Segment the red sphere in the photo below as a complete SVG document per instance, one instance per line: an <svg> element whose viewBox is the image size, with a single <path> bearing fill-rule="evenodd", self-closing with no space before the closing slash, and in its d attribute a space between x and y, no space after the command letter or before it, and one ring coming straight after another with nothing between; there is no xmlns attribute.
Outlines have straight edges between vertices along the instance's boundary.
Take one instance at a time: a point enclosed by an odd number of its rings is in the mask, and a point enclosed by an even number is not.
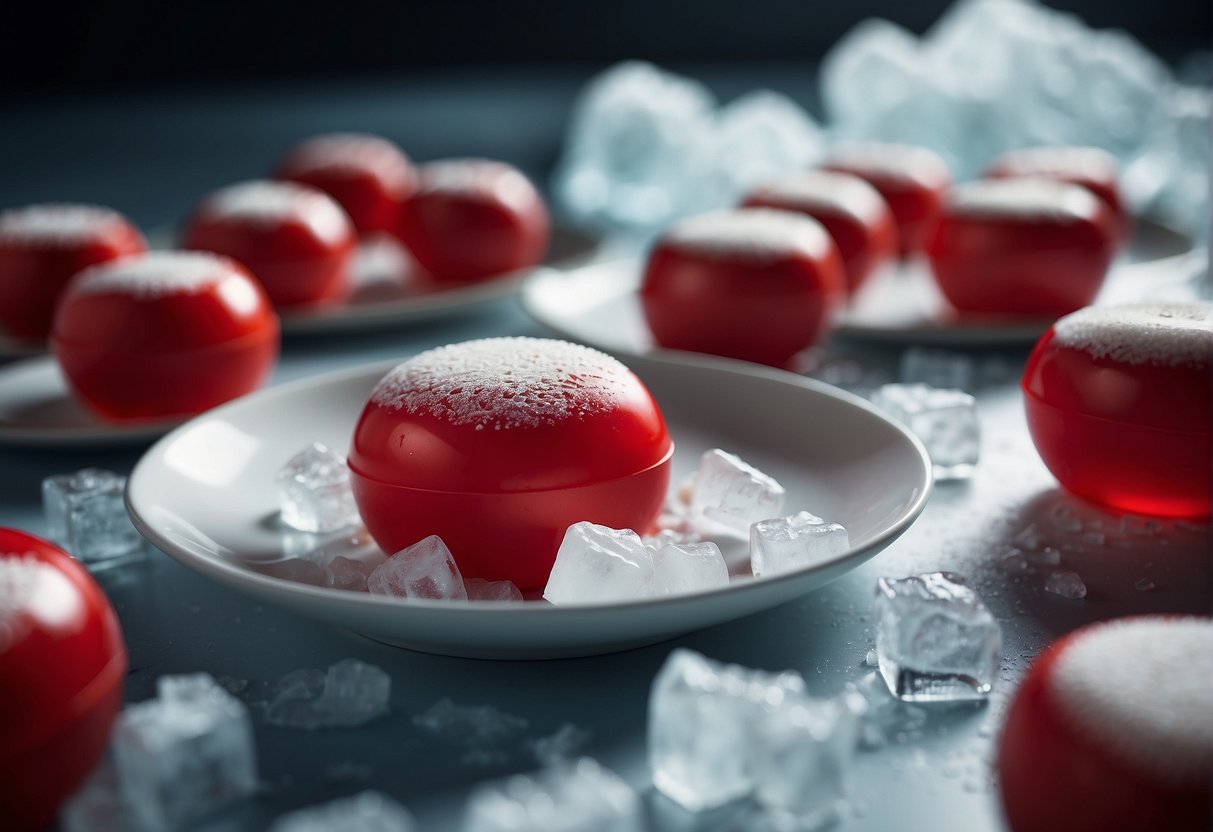
<svg viewBox="0 0 1213 832"><path fill-rule="evenodd" d="M416 191L403 203L398 233L418 262L437 279L447 281L479 281L538 264L545 257L551 226L546 206L535 186L518 170L504 163L479 159L459 159L429 163L420 168Z"/></svg>
<svg viewBox="0 0 1213 832"><path fill-rule="evenodd" d="M843 262L848 293L853 294L874 271L893 257L897 250L896 223L888 205L877 191L863 179L845 174L820 171L809 171L795 174L752 190L743 200L742 207L784 210L805 214L821 223L835 243Z"/></svg>
<svg viewBox="0 0 1213 832"><path fill-rule="evenodd" d="M287 182L255 181L229 186L209 195L196 208L185 229L184 248L213 252L239 261L261 283L276 308L326 305L342 301L349 291L349 267L358 237L345 211L329 195L310 187Z"/></svg>
<svg viewBox="0 0 1213 832"><path fill-rule="evenodd" d="M279 347L279 323L262 288L237 262L201 252L154 252L99 265L79 274L68 286L55 318L52 348L75 394L100 418L115 421L157 420L196 414L262 386L274 365Z"/></svg>
<svg viewBox="0 0 1213 832"><path fill-rule="evenodd" d="M932 274L946 299L961 313L1055 318L1092 303L1102 286L1117 247L1118 233L1113 215L1099 199L1081 187L1044 180L986 180L962 186L955 190L926 244Z"/></svg>
<svg viewBox="0 0 1213 832"><path fill-rule="evenodd" d="M1092 147L1036 147L1009 152L1001 156L987 169L985 176L991 178L1043 178L1086 187L1104 202L1117 220L1122 236L1126 236L1131 222L1120 192L1118 164L1114 156L1101 149Z"/></svg>
<svg viewBox="0 0 1213 832"><path fill-rule="evenodd" d="M43 204L0 212L0 332L18 342L41 343L49 335L56 302L69 278L88 266L147 250L141 233L122 215L110 209L87 205Z"/></svg>
<svg viewBox="0 0 1213 832"><path fill-rule="evenodd" d="M902 256L908 257L920 251L942 207L951 184L951 175L942 157L927 148L894 144L866 143L845 146L835 150L822 168L854 175L867 180L887 202L896 220L898 239Z"/></svg>
<svg viewBox="0 0 1213 832"><path fill-rule="evenodd" d="M465 577L512 581L522 589L544 586L567 526L583 520L647 533L659 512L666 490L673 447L660 410L643 383L619 362L592 349L559 341L524 338L496 338L456 344L425 352L398 366L378 384L359 418L348 459L354 495L367 529L385 552L394 553L434 533L446 543Z"/></svg>
<svg viewBox="0 0 1213 832"><path fill-rule="evenodd" d="M647 261L640 296L646 320L656 342L663 347L714 354L778 366L786 365L796 353L823 338L845 296L844 270L838 251L822 225L809 217L785 211L746 209L691 217L674 225L656 242Z"/></svg>
<svg viewBox="0 0 1213 832"><path fill-rule="evenodd" d="M328 194L344 208L359 233L383 232L396 233L397 218L402 204L414 188L416 176L409 159L393 142L375 135L348 133L334 133L315 136L301 142L291 149L281 162L275 175L277 179L287 180L310 186Z"/></svg>
<svg viewBox="0 0 1213 832"><path fill-rule="evenodd" d="M1134 617L1093 624L1059 640L1037 661L1015 695L1003 730L997 760L998 778L1007 819L1013 832L1207 832L1210 828L1213 728L1208 697L1213 688L1213 622L1200 618Z"/></svg>
<svg viewBox="0 0 1213 832"><path fill-rule="evenodd" d="M102 590L78 562L50 543L15 529L0 528L0 692L3 696L0 720L0 812L6 832L40 832L51 825L60 804L80 786L104 753L113 721L122 701L127 655L118 621Z"/></svg>
<svg viewBox="0 0 1213 832"><path fill-rule="evenodd" d="M1042 460L1064 487L1080 496L1122 510L1160 516L1208 515L1211 505L1213 406L1213 307L1208 302L1087 308L1059 320L1038 342L1027 363L1022 382L1028 426Z"/></svg>

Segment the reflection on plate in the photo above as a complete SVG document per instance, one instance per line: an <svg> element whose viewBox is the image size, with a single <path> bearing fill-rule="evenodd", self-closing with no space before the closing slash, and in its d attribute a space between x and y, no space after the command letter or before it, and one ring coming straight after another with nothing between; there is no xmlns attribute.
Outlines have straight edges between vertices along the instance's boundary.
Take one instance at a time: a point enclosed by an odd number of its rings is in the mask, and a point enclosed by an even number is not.
<svg viewBox="0 0 1213 832"><path fill-rule="evenodd" d="M695 467L703 450L718 446L734 452L776 477L787 487L789 509L806 508L847 525L854 548L829 563L775 578L741 580L724 589L699 595L580 607L554 607L540 601L455 603L399 600L310 585L296 575L308 558L367 557L367 540L356 532L328 537L314 555L275 523L274 473L293 453L316 439L336 448L346 448L358 414L372 387L391 365L381 364L316 378L254 394L193 419L156 443L137 465L129 480L126 504L137 527L155 545L193 569L263 601L394 644L428 652L486 658L542 658L603 653L651 643L706 626L725 622L790 601L858 566L898 537L921 511L931 486L930 464L920 443L859 399L816 382L736 362L692 357L682 360L635 359L629 362L660 402L675 441L674 483Z"/></svg>
<svg viewBox="0 0 1213 832"><path fill-rule="evenodd" d="M873 275L838 320L835 335L891 342L964 346L1031 345L1053 321L958 317L941 296L924 263L914 262ZM563 336L621 355L641 355L654 349L637 296L643 266L637 259L593 264L562 273L549 270L537 272L522 289L523 306L540 323ZM1192 292L1190 282L1206 253L1192 251L1192 241L1172 230L1140 220L1127 251L1113 267L1097 304L1160 297L1163 292L1179 296Z"/></svg>
<svg viewBox="0 0 1213 832"><path fill-rule="evenodd" d="M0 365L0 444L40 447L70 448L148 443L181 423L182 419L163 422L118 425L101 422L73 398L57 364L51 355Z"/></svg>

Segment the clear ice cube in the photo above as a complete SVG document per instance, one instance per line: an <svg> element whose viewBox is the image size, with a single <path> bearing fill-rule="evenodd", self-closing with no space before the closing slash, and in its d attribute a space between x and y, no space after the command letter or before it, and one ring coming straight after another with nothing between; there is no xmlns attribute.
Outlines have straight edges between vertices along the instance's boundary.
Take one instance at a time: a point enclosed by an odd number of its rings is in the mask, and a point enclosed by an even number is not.
<svg viewBox="0 0 1213 832"><path fill-rule="evenodd" d="M112 737L112 747L124 795L143 826L156 830L177 829L253 793L257 787L256 761L248 709L205 673L179 677L164 677L158 682L159 698L130 705L119 715Z"/></svg>
<svg viewBox="0 0 1213 832"><path fill-rule="evenodd" d="M653 555L634 531L613 529L583 521L569 527L559 549L544 592L544 598L556 605L597 603L634 600L648 596L652 593Z"/></svg>
<svg viewBox="0 0 1213 832"><path fill-rule="evenodd" d="M449 550L439 536L432 535L391 556L375 569L368 578L368 589L373 594L414 599L467 600L468 597L461 574Z"/></svg>
<svg viewBox="0 0 1213 832"><path fill-rule="evenodd" d="M519 602L524 600L522 593L515 584L508 580L492 581L476 578L465 579L465 587L469 600L476 601L510 601Z"/></svg>
<svg viewBox="0 0 1213 832"><path fill-rule="evenodd" d="M269 832L411 832L416 828L412 817L408 811L393 799L381 793L369 790L353 796L339 799L324 804L306 807L280 816L269 828Z"/></svg>
<svg viewBox="0 0 1213 832"><path fill-rule="evenodd" d="M653 594L660 596L677 595L704 592L727 586L729 582L728 568L718 545L710 541L696 543L668 544L653 552Z"/></svg>
<svg viewBox="0 0 1213 832"><path fill-rule="evenodd" d="M1081 600L1087 595L1087 588L1080 575L1073 571L1065 570L1053 571L1046 579L1045 590L1048 592L1069 600Z"/></svg>
<svg viewBox="0 0 1213 832"><path fill-rule="evenodd" d="M655 534L641 538L648 549L655 553L662 548L668 545L683 545L703 542L701 536L692 529L679 526L671 528L662 528Z"/></svg>
<svg viewBox="0 0 1213 832"><path fill-rule="evenodd" d="M143 555L144 541L131 523L124 504L125 477L104 469L88 468L73 473L46 477L42 483L43 505L48 537L90 567L115 565Z"/></svg>
<svg viewBox="0 0 1213 832"><path fill-rule="evenodd" d="M804 695L804 680L796 673L773 674L719 663L686 649L674 649L654 679L649 700L648 729L648 754L655 787L690 812L711 809L751 793L755 785L755 749L752 740L758 721L787 698Z"/></svg>
<svg viewBox="0 0 1213 832"><path fill-rule="evenodd" d="M1001 629L978 595L958 574L937 572L896 579L880 578L876 590L878 618L876 648L880 672L891 692L904 701L933 701L983 699L988 696L998 675L1001 646Z"/></svg>
<svg viewBox="0 0 1213 832"><path fill-rule="evenodd" d="M346 659L330 666L326 672L310 669L292 672L279 681L277 695L266 706L265 716L268 723L282 727L306 730L358 726L387 714L392 681L385 672L376 667L354 659Z"/></svg>
<svg viewBox="0 0 1213 832"><path fill-rule="evenodd" d="M368 583L369 577L373 570L369 565L362 561L338 555L328 563L328 571L332 578L332 584L334 588L352 591L364 592L368 591Z"/></svg>
<svg viewBox="0 0 1213 832"><path fill-rule="evenodd" d="M756 577L777 575L826 562L851 549L847 530L839 524L825 521L805 510L794 515L759 521L751 526L750 535L751 570Z"/></svg>
<svg viewBox="0 0 1213 832"><path fill-rule="evenodd" d="M644 828L640 801L633 789L617 775L588 757L574 762L555 766L530 775L519 775L497 782L482 784L474 789L467 801L462 828L464 832L641 832Z"/></svg>
<svg viewBox="0 0 1213 832"><path fill-rule="evenodd" d="M972 476L980 455L980 425L976 402L973 396L960 390L937 389L924 384L885 384L872 394L871 400L874 405L909 428L924 444L931 459L936 480L964 479Z"/></svg>
<svg viewBox="0 0 1213 832"><path fill-rule="evenodd" d="M709 531L712 523L742 537L748 536L750 525L761 520L781 515L786 490L774 479L734 455L719 449L712 449L702 455L696 478L691 504L692 516L709 520Z"/></svg>
<svg viewBox="0 0 1213 832"><path fill-rule="evenodd" d="M974 389L976 374L975 362L965 354L944 350L926 349L918 347L909 347L901 356L899 377L902 384L923 384L936 388L970 391Z"/></svg>
<svg viewBox="0 0 1213 832"><path fill-rule="evenodd" d="M290 458L277 473L275 479L282 522L292 528L311 533L325 533L361 523L360 517L350 486L350 474L345 458L319 441L312 444Z"/></svg>

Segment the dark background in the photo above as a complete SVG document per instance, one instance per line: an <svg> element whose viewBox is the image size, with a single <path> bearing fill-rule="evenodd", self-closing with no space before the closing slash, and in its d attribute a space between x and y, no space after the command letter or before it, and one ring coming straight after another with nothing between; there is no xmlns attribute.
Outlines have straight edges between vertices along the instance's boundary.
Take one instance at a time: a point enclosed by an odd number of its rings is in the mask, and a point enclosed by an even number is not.
<svg viewBox="0 0 1213 832"><path fill-rule="evenodd" d="M662 62L815 60L852 26L868 16L884 16L921 33L950 5L944 0L831 0L458 0L426 2L264 2L133 2L129 0L103 0L85 5L34 0L8 0L0 26L0 97L24 97L52 92L221 84L250 81L397 73L455 66L539 64L600 65L632 56ZM1205 0L1057 0L1049 5L1077 13L1095 27L1124 27L1164 57L1173 58L1210 44L1210 2Z"/></svg>

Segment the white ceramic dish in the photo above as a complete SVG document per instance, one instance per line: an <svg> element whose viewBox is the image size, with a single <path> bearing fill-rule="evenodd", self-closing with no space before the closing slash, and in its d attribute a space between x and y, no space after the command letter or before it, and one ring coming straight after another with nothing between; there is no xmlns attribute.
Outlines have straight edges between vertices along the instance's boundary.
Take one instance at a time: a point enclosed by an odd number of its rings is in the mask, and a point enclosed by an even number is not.
<svg viewBox="0 0 1213 832"><path fill-rule="evenodd" d="M839 318L835 335L888 342L961 346L1031 345L1048 328L1052 320L968 320L957 318L936 287L924 263L914 263L873 275ZM535 273L521 290L524 307L537 321L562 336L622 355L647 354L655 348L645 323L637 294L643 267L638 260L616 260L562 272L547 270ZM1142 220L1125 255L1114 266L1097 303L1159 297L1159 292L1183 287L1190 280L1195 255L1191 240L1167 228Z"/></svg>
<svg viewBox="0 0 1213 832"><path fill-rule="evenodd" d="M116 425L100 421L74 399L54 358L49 355L12 362L0 367L0 445L62 448L128 445L151 442L185 420L127 425Z"/></svg>
<svg viewBox="0 0 1213 832"><path fill-rule="evenodd" d="M775 371L714 359L663 361L640 358L629 362L661 403L675 441L674 482L694 468L703 449L719 446L737 453L779 479L787 488L789 510L808 509L847 525L854 548L827 564L772 579L739 578L729 588L698 595L620 604L560 608L541 603L403 601L299 583L274 576L292 544L275 523L274 473L287 458L314 439L344 450L368 392L391 365L380 364L311 379L255 394L195 418L159 441L137 464L128 482L127 507L137 527L153 544L193 569L258 599L389 643L426 652L485 658L544 658L598 654L651 643L786 603L858 566L896 539L920 513L931 487L930 464L921 443L859 399L822 384ZM327 558L347 546L360 558L355 541L340 537L324 550Z"/></svg>

